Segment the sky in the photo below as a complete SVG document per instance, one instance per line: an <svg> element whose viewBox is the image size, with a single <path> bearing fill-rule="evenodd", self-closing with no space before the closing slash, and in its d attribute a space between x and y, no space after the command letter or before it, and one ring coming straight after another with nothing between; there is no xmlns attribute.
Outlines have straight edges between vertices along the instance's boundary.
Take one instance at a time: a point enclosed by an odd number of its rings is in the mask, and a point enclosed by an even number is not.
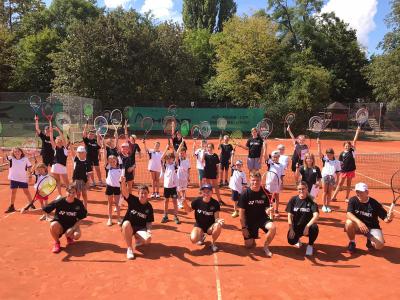
<svg viewBox="0 0 400 300"><path fill-rule="evenodd" d="M357 30L357 37L360 44L367 49L369 55L380 53L380 49L377 49L378 43L382 40L384 35L388 30L384 22L385 17L390 11L390 7L389 0L324 0L325 5L321 11L326 12L334 11L338 17L349 23L352 28ZM183 0L97 0L99 6L105 6L111 9L121 6L125 8L133 8L143 13L151 10L153 14L156 18L161 20L172 19L182 23L182 4ZM241 15L245 14L249 15L253 12L259 9L265 9L267 5L267 0L236 0L238 7L238 14ZM45 0L48 5L52 0Z"/></svg>

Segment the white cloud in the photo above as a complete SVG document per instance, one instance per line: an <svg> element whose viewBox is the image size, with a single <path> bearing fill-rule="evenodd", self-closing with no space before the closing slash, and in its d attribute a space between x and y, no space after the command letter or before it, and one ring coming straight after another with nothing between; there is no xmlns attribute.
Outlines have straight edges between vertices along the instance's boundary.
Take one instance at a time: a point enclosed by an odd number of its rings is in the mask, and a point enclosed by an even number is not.
<svg viewBox="0 0 400 300"><path fill-rule="evenodd" d="M173 10L173 6L174 6L173 0L145 0L140 10L142 14L151 11L155 18L162 20L168 20L172 19L179 22L181 21L181 17L179 13L178 12Z"/></svg>
<svg viewBox="0 0 400 300"><path fill-rule="evenodd" d="M375 29L376 25L373 19L377 12L378 0L329 0L327 4L321 9L323 13L331 12L335 12L336 15L347 23L349 23L351 28L357 30L357 36L358 40L363 46L368 47L368 37L369 33Z"/></svg>
<svg viewBox="0 0 400 300"><path fill-rule="evenodd" d="M134 2L131 0L104 0L105 7L106 6L110 8L115 8L120 7L118 6L124 7L130 2Z"/></svg>

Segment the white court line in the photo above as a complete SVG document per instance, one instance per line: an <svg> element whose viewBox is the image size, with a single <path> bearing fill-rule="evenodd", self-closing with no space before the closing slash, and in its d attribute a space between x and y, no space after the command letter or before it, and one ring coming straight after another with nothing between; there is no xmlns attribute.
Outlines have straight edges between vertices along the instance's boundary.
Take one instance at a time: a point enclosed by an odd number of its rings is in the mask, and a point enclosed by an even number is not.
<svg viewBox="0 0 400 300"><path fill-rule="evenodd" d="M363 176L373 181L377 182L386 186L390 187L390 184L380 181L371 177L366 175L359 172L356 172L356 174Z"/></svg>
<svg viewBox="0 0 400 300"><path fill-rule="evenodd" d="M216 253L213 253L214 261L214 268L216 279L217 298L218 300L222 300L221 284L220 281L219 273L218 262L218 258Z"/></svg>

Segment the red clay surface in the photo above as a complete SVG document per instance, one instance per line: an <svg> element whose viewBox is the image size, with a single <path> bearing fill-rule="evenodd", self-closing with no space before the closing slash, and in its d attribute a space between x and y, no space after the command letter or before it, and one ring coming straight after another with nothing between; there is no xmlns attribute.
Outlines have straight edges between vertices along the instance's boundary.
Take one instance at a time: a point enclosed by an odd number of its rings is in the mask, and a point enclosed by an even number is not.
<svg viewBox="0 0 400 300"><path fill-rule="evenodd" d="M382 251L369 253L365 246L365 238L357 237L358 252L351 256L346 253L347 239L343 229L346 205L343 201L343 193L339 194L339 202L333 203L335 211L330 214L321 213L319 221L320 233L315 248L315 255L311 258L304 258L305 248L297 249L287 244L286 238L287 230L286 213L277 221L278 231L270 249L275 254L271 259L265 258L262 249L264 238L262 233L256 249L248 250L244 248L238 219L231 219L232 208L229 189L223 188L222 199L230 205L224 208L221 215L226 221L219 242L220 251L213 255L207 244L203 247L191 244L188 235L193 225L193 215L181 213L182 225L172 223L160 224L163 200L152 201L155 212L155 220L153 228L153 243L135 250L136 260L126 262L126 249L118 226L106 227L107 207L104 190L89 192L89 217L84 221L81 240L65 249L65 238L62 239L63 252L56 254L51 253L52 242L49 232L49 223L38 221L39 215L32 213L24 215L17 213L6 215L2 213L8 205L9 189L6 185L0 185L1 200L0 205L0 248L2 253L0 257L0 299L94 299L126 298L129 294L133 299L254 299L385 299L399 299L400 287L396 283L400 270L400 233L399 212L391 224L381 223L387 244ZM383 151L390 152L398 151L400 142L359 142L359 152ZM388 205L392 198L391 190L372 190L370 195ZM26 201L21 191L17 196L16 207L22 207ZM286 191L280 196L285 205L294 191ZM336 151L340 151L342 142L329 141L329 145L334 147ZM197 195L198 188L192 188L189 193L192 198ZM5 180L6 172L0 172L1 180ZM289 141L284 141L289 150ZM275 146L279 141L271 141Z"/></svg>

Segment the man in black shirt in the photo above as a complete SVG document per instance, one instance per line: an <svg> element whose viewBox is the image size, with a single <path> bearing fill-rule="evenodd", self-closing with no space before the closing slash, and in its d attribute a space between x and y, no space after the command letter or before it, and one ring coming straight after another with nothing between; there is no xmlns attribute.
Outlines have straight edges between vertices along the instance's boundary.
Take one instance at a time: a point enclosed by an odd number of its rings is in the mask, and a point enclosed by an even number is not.
<svg viewBox="0 0 400 300"><path fill-rule="evenodd" d="M154 222L154 215L152 206L148 200L149 190L146 185L142 185L138 186L138 192L139 198L129 193L126 183L125 177L121 177L121 194L128 203L128 208L125 216L122 222L122 231L127 247L127 259L132 260L134 256L132 244L132 236L135 236L135 247L145 244L149 244L151 241L151 234L152 222Z"/></svg>
<svg viewBox="0 0 400 300"><path fill-rule="evenodd" d="M212 191L213 187L209 184L204 184L201 188L202 196L195 199L191 202L191 208L184 200L184 207L187 214L193 210L195 213L195 218L196 222L190 236L192 243L197 243L203 245L207 234L212 236L211 248L213 252L219 251L215 243L221 233L222 227L224 220L219 218L220 205L218 201L212 198Z"/></svg>
<svg viewBox="0 0 400 300"><path fill-rule="evenodd" d="M103 186L102 178L99 165L99 156L102 143L100 133L95 134L94 132L90 131L88 133L88 125L86 123L82 134L87 153L87 159L89 163L95 171L99 181L98 184L99 186ZM92 180L92 187L95 187L96 185L94 178L94 174L93 173L89 176Z"/></svg>
<svg viewBox="0 0 400 300"><path fill-rule="evenodd" d="M52 165L54 157L54 151L51 144L50 137L50 130L49 126L45 126L44 131L41 131L39 127L38 116L35 116L35 128L37 136L41 139L42 143L40 155L42 156L42 162L48 167Z"/></svg>
<svg viewBox="0 0 400 300"><path fill-rule="evenodd" d="M54 218L50 224L50 232L55 242L52 252L57 253L61 252L60 237L65 233L67 240L67 245L69 245L81 237L81 231L79 225L81 220L87 217L87 212L82 202L76 198L76 186L72 184L67 187L67 196L54 201L43 208L43 212L50 213L55 209L56 210Z"/></svg>
<svg viewBox="0 0 400 300"><path fill-rule="evenodd" d="M319 215L318 206L309 195L307 183L303 181L297 185L298 195L291 198L287 204L286 211L288 214L288 220L289 228L287 238L289 244L299 247L302 245L299 241L301 236L309 236L309 242L306 251L306 256L311 256L313 253L313 245L318 236L319 230L318 226L316 223Z"/></svg>
<svg viewBox="0 0 400 300"><path fill-rule="evenodd" d="M276 233L276 226L268 216L270 209L274 209L270 205L270 201L269 199L271 196L269 192L261 188L261 174L258 172L252 172L250 175L250 187L242 193L238 202L239 211L243 237L244 237L244 243L247 248L255 247L255 241L258 237L258 230L261 229L266 233L266 239L264 245L264 250L267 257L271 257L272 253L269 249L269 245L272 241Z"/></svg>
<svg viewBox="0 0 400 300"><path fill-rule="evenodd" d="M262 138L258 135L257 130L256 128L252 128L251 131L252 137L248 139L245 146L243 146L239 144L237 146L249 151L248 153L247 166L249 170L249 172L261 170L262 153L264 142Z"/></svg>
<svg viewBox="0 0 400 300"><path fill-rule="evenodd" d="M368 193L368 186L364 183L357 183L355 187L356 192L356 196L349 199L347 211L347 219L345 223L345 230L350 241L348 247L348 253L354 253L356 249L355 236L358 233L365 235L367 238L367 243L366 245L368 249L382 249L385 243L382 231L380 227L378 218L382 219L385 223L391 222L393 217L392 214L388 214L381 204L376 200L370 197Z"/></svg>

